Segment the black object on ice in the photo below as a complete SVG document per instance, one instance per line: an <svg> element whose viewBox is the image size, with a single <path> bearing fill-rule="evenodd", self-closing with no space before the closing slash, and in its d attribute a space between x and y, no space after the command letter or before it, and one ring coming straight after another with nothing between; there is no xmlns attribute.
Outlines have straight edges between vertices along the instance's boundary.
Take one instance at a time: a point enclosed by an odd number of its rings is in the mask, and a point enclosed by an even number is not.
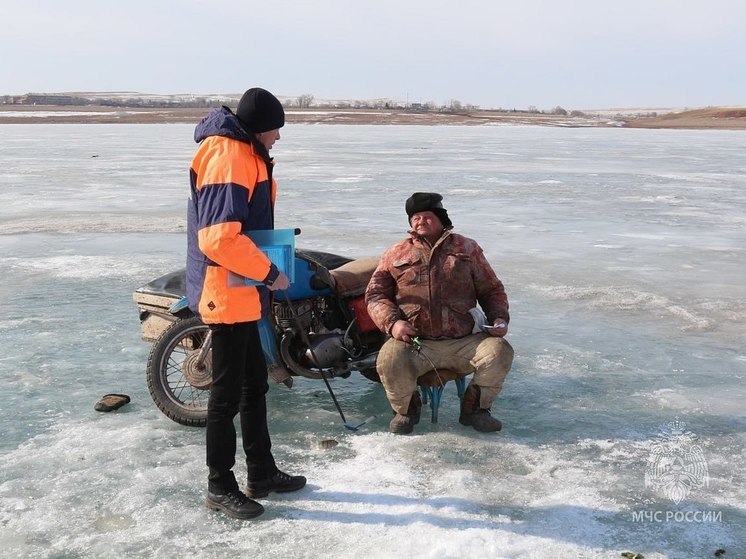
<svg viewBox="0 0 746 559"><path fill-rule="evenodd" d="M119 394L106 394L95 404L94 408L96 411L109 412L118 409L131 401L129 395Z"/></svg>

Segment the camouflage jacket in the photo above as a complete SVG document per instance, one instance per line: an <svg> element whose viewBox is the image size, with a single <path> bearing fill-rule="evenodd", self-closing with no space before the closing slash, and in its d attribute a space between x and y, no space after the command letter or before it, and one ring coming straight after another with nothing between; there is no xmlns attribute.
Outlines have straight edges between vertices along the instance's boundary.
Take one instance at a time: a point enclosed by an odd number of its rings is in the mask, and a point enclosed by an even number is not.
<svg viewBox="0 0 746 559"><path fill-rule="evenodd" d="M468 311L479 303L491 324L500 319L509 322L508 301L503 284L497 277L476 241L446 230L432 248L424 239L410 233L410 238L396 244L384 252L366 290L367 309L372 319L382 331L389 333L394 323L400 319L408 320L422 337L430 339L463 337L472 333L474 320Z"/></svg>

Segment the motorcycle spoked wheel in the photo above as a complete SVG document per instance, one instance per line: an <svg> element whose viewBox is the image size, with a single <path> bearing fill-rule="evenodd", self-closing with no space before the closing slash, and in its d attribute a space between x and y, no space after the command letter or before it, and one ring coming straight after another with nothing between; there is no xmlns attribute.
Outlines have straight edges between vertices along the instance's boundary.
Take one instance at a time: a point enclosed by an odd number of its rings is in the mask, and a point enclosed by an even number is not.
<svg viewBox="0 0 746 559"><path fill-rule="evenodd" d="M152 399L161 412L177 423L188 426L205 427L207 420L207 406L210 392L207 383L202 382L196 387L189 383L185 368L192 364L209 331L209 327L196 317L177 320L164 330L152 347L148 358L147 369L147 384ZM206 366L211 367L209 358Z"/></svg>

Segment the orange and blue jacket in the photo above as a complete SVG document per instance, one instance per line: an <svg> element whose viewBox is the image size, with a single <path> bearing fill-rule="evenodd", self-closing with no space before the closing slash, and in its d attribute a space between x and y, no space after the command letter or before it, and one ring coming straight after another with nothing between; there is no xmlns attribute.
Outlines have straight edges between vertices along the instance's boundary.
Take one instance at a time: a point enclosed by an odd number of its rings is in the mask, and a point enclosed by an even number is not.
<svg viewBox="0 0 746 559"><path fill-rule="evenodd" d="M207 324L230 324L260 320L269 310L269 290L263 286L246 286L244 278L270 283L279 276L279 270L246 235L247 231L273 229L276 186L272 176L273 163L266 149L252 139L252 135L242 127L236 116L226 106L211 111L195 129L195 141L200 144L192 161L190 171L191 190L187 215L187 293L190 309Z"/></svg>

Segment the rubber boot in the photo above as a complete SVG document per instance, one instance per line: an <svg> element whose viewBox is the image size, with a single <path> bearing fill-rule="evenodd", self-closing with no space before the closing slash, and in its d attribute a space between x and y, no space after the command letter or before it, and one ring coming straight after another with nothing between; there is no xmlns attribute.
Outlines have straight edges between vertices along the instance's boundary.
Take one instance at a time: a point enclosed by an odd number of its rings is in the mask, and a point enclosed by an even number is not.
<svg viewBox="0 0 746 559"><path fill-rule="evenodd" d="M293 378L284 366L280 365L273 364L269 364L267 368L269 377L273 379L277 384L281 383L288 387L288 388L292 388L293 384Z"/></svg>
<svg viewBox="0 0 746 559"><path fill-rule="evenodd" d="M407 413L404 415L396 413L390 424L390 432L397 434L408 434L412 432L415 424L419 423L421 414L422 404L421 398L418 391L414 391L408 405Z"/></svg>
<svg viewBox="0 0 746 559"><path fill-rule="evenodd" d="M480 401L481 391L480 387L472 383L467 387L462 400L459 421L462 425L471 426L476 430L482 432L493 432L500 431L502 427L501 422L491 416L490 409L480 408Z"/></svg>

